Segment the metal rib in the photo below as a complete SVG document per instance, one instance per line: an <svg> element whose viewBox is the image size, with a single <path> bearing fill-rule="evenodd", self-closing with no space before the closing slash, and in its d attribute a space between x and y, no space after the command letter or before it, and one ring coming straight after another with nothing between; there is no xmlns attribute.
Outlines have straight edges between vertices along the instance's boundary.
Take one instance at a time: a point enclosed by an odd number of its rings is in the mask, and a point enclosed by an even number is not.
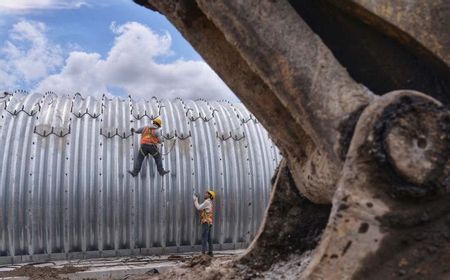
<svg viewBox="0 0 450 280"><path fill-rule="evenodd" d="M218 193L213 238L219 249L239 247L249 243L256 233L269 197L271 176L281 158L276 148L261 125L255 121L243 105L226 102L209 102L205 100L161 100L139 101L102 98L98 100L89 97L83 98L78 94L72 97L48 93L41 95L18 92L7 96L0 108L0 262L13 262L31 260L147 253L198 249L201 237L198 215L192 204L193 191L201 194L211 187ZM145 160L140 175L134 179L125 172L131 168L139 142L139 136L131 134L130 127L137 128L149 123L159 113L164 121L163 133L166 139L162 148L164 167L173 172L163 178L158 175L152 158ZM16 110L16 114L8 113L9 109Z"/></svg>

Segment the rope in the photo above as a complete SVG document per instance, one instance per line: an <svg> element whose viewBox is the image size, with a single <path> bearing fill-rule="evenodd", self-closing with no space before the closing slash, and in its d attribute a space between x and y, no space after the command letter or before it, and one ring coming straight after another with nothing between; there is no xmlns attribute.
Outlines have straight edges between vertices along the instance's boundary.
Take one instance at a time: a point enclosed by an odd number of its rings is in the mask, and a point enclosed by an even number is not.
<svg viewBox="0 0 450 280"><path fill-rule="evenodd" d="M169 150L169 151L160 155L165 156L169 154L173 149L175 145L176 141L176 138L173 142L172 146Z"/></svg>
<svg viewBox="0 0 450 280"><path fill-rule="evenodd" d="M159 153L162 155L160 156L165 156L169 154L173 149L175 145L176 139L173 142L172 146L169 150L169 151L165 153L161 153L158 151L157 153L153 154L149 153L147 154L146 155L143 151L141 146L139 150L141 154L145 157L147 157L149 155L154 156L158 154Z"/></svg>

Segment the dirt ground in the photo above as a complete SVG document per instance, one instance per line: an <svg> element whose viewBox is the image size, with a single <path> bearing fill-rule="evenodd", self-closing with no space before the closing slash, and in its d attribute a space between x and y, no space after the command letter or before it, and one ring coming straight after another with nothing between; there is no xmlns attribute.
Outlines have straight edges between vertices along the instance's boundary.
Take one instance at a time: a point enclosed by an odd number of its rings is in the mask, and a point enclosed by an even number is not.
<svg viewBox="0 0 450 280"><path fill-rule="evenodd" d="M29 279L34 280L49 279L47 280L59 279L57 280L64 279L69 279L65 277L64 278L64 274L68 274L86 270L83 268L71 266L65 266L61 268L44 267L40 267L31 265L26 265L21 267L20 267L8 272L0 272L0 278L7 277L16 277L20 276L29 277Z"/></svg>
<svg viewBox="0 0 450 280"><path fill-rule="evenodd" d="M154 280L165 279L188 279L186 280L195 279L250 279L243 277L244 271L239 269L234 263L236 257L232 256L219 258L212 258L207 255L198 255L184 262L183 264L162 272L155 270L151 270L142 275L134 275L127 278L128 279L137 280L150 279Z"/></svg>
<svg viewBox="0 0 450 280"><path fill-rule="evenodd" d="M0 280L4 277L27 277L32 280L39 279L61 280L62 279L98 279L118 279L122 280L127 279L193 279L252 279L259 275L244 266L235 264L240 253L239 249L238 251L222 252L218 251L215 257L211 257L207 255L190 254L186 254L163 256L152 256L77 260L70 261L69 263L54 262L42 263L34 263L9 266L13 270L5 271L0 271Z"/></svg>
<svg viewBox="0 0 450 280"><path fill-rule="evenodd" d="M289 279L296 278L301 271L306 267L310 260L311 250L301 255L290 255L285 262L280 262L273 266L268 270L263 272L254 270L239 263L236 256L225 257L221 258L212 258L206 255L196 256L181 265L162 272L154 271L149 271L143 275L137 275L129 277L126 279L139 280L149 279L153 280L174 279L199 280L197 279L208 280L217 280L222 279L226 280L269 279Z"/></svg>

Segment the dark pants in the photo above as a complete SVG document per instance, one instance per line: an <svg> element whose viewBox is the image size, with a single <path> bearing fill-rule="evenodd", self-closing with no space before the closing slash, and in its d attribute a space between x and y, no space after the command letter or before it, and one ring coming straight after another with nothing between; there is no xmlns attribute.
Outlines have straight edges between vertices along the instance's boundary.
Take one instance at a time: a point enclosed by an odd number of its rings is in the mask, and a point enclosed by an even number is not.
<svg viewBox="0 0 450 280"><path fill-rule="evenodd" d="M202 253L205 253L207 248L207 242L209 246L209 248L208 252L212 253L213 251L213 247L211 235L212 229L212 225L206 224L208 223L203 223L202 226Z"/></svg>
<svg viewBox="0 0 450 280"><path fill-rule="evenodd" d="M141 169L142 163L145 157L150 154L154 159L157 166L157 169L160 175L162 175L164 171L162 164L162 159L157 146L155 145L151 145L143 144L145 145L141 145L139 150L138 151L137 156L134 162L134 167L133 171L136 175L137 174L139 173Z"/></svg>

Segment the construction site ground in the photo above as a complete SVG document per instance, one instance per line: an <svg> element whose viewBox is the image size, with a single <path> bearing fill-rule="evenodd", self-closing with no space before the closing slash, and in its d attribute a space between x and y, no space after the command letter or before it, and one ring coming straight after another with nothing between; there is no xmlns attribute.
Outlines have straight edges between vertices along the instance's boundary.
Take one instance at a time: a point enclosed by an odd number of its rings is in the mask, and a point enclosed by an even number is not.
<svg viewBox="0 0 450 280"><path fill-rule="evenodd" d="M209 270L214 271L214 275L222 269L227 267L235 257L244 252L241 250L232 250L230 251L221 251L215 252L214 258L196 253L187 253L156 256L142 256L103 258L62 261L45 262L39 263L26 263L0 266L0 279L20 280L25 279L116 279L195 279L197 270L204 273Z"/></svg>

